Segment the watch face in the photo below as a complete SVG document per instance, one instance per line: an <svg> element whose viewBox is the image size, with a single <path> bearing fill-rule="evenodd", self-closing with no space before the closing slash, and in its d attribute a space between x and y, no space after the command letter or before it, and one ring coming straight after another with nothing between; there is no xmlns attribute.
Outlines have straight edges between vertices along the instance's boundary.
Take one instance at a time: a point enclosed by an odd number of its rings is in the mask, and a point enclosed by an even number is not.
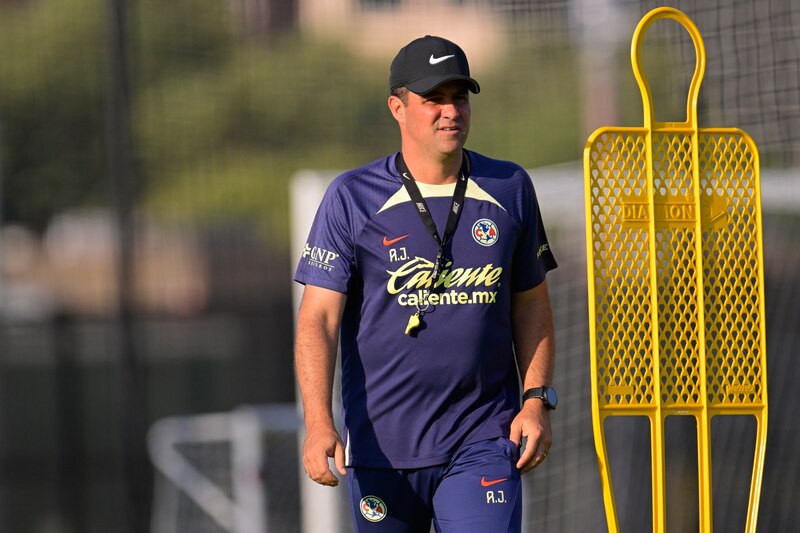
<svg viewBox="0 0 800 533"><path fill-rule="evenodd" d="M544 391L544 395L546 403L550 405L554 410L558 404L558 398L557 393L555 388L551 387L545 387Z"/></svg>

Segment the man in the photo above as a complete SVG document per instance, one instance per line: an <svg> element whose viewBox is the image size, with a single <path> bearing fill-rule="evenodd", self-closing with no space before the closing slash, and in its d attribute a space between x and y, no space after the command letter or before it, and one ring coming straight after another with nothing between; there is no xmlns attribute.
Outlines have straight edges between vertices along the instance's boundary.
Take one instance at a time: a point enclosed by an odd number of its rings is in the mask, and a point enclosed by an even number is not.
<svg viewBox="0 0 800 533"><path fill-rule="evenodd" d="M356 531L429 532L431 522L439 532L519 532L521 520L521 475L544 461L551 443L549 412L557 401L552 387L554 348L552 317L545 276L556 264L548 245L531 180L521 167L464 150L470 124L470 92L477 94L481 88L470 76L466 55L456 44L438 37L428 36L412 41L398 53L391 65L388 106L400 129L402 151L343 174L331 184L319 208L294 279L306 285L297 323L296 368L303 402L306 432L303 459L307 474L318 483L335 486L339 481L328 465L331 457L339 474L347 478ZM334 364L341 340L342 388L345 428L341 437L334 426L331 404ZM520 379L526 392L520 409ZM528 442L520 455L522 438Z"/></svg>

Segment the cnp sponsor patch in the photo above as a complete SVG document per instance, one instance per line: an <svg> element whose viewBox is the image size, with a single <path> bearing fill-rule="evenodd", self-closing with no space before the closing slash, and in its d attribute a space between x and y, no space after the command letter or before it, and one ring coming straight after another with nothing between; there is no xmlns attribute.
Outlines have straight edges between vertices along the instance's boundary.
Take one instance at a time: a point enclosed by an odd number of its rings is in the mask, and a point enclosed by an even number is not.
<svg viewBox="0 0 800 533"><path fill-rule="evenodd" d="M302 258L307 260L308 264L324 270L332 270L334 267L333 263L340 255L336 253L317 246L312 246L307 242L305 245Z"/></svg>

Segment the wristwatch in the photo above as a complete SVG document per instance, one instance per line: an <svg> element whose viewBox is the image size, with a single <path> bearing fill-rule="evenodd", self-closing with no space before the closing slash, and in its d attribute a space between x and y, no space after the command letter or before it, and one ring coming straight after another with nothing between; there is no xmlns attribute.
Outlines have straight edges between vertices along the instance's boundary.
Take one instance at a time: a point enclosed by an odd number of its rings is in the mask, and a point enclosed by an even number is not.
<svg viewBox="0 0 800 533"><path fill-rule="evenodd" d="M543 386L541 387L531 388L526 390L523 395L523 403L532 398L536 398L541 399L546 407L551 410L555 410L558 404L558 396L555 388L550 386Z"/></svg>

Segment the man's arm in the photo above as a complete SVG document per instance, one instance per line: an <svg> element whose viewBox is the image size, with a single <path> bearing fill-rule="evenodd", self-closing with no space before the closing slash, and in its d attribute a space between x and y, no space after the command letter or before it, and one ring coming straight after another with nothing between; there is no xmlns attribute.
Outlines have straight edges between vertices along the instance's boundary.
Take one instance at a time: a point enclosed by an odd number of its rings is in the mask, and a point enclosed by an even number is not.
<svg viewBox="0 0 800 533"><path fill-rule="evenodd" d="M335 428L332 413L332 390L341 319L346 299L345 294L319 287L306 285L298 316L295 355L296 372L302 398L306 433L303 452L303 461L306 472L311 479L323 485L336 486L339 481L329 467L328 458L333 458L339 474L346 475L343 443Z"/></svg>
<svg viewBox="0 0 800 533"><path fill-rule="evenodd" d="M546 282L542 283L527 291L512 293L512 325L515 351L524 391L530 388L552 384L555 354L553 321L549 295ZM517 468L526 473L540 464L548 453L552 440L549 411L542 401L531 399L523 404L521 410L512 422L510 435L510 439L519 445L523 437L527 438L526 448L517 464Z"/></svg>

